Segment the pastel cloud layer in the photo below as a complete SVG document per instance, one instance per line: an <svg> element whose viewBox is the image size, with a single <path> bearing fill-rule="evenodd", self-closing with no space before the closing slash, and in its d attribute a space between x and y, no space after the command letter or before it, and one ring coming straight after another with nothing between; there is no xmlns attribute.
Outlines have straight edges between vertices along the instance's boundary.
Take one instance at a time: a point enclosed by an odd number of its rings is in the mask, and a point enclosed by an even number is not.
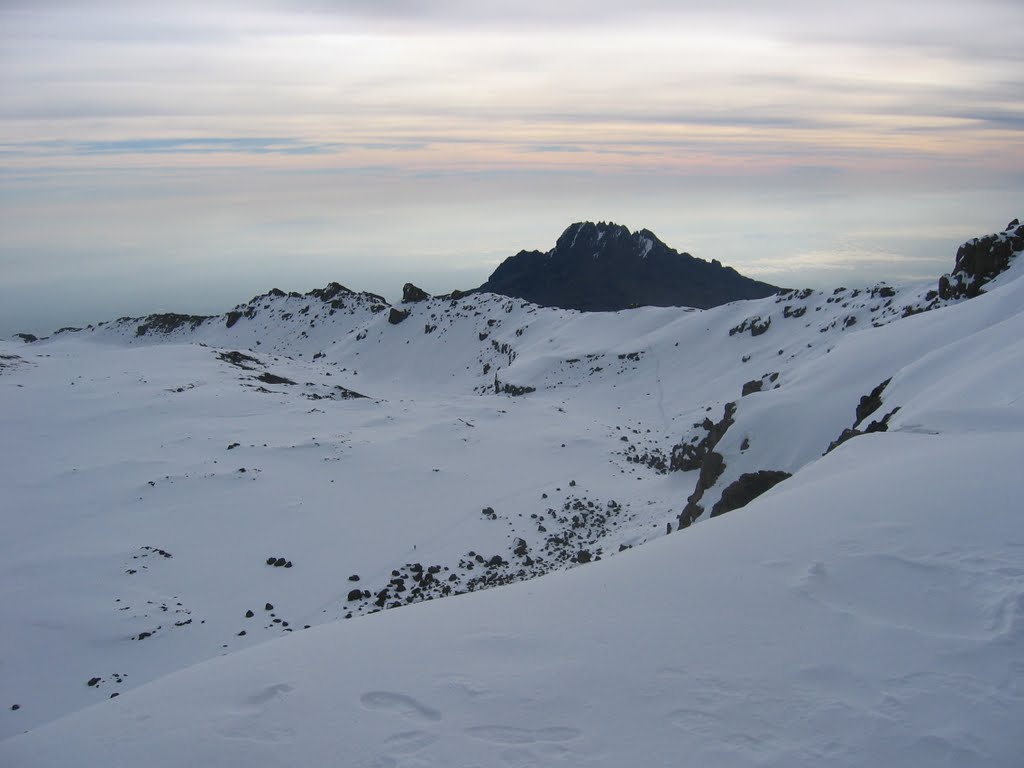
<svg viewBox="0 0 1024 768"><path fill-rule="evenodd" d="M820 218L824 198L842 206L861 196L874 212L892 209L884 195L936 193L1016 197L992 216L1009 214L1024 188L1024 5L996 0L917 2L629 2L316 2L8 2L0 8L0 264L20 286L36 285L59 270L84 277L156 269L145 253L188 265L202 253L211 276L242 258L267 280L277 259L288 253L303 280L320 274L327 261L353 269L352 255L378 245L377 262L484 277L491 262L522 247L544 247L574 218L616 218L634 227L649 226L682 250L706 241L689 211L705 205L700 222L714 221L725 208L766 206L775 221L799 207ZM793 254L816 252L797 243L791 251L762 253L761 274L807 262ZM757 273L759 254L717 248L711 238L712 256ZM892 229L895 223L883 214L872 226ZM951 199L935 208L941 226ZM496 226L496 212L520 219ZM371 276L364 259L354 272ZM835 263L835 248L820 263Z"/></svg>

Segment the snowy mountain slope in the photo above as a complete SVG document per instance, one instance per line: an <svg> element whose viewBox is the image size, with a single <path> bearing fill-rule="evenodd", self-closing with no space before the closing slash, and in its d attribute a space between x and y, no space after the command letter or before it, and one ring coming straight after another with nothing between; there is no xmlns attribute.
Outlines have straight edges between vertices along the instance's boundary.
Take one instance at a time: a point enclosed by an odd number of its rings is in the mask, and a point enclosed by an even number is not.
<svg viewBox="0 0 1024 768"><path fill-rule="evenodd" d="M0 744L0 754L9 766L237 764L263 765L338 764L357 766L444 765L678 765L681 760L719 765L1017 765L1023 744L1017 725L1024 711L1021 669L1024 641L1024 536L1012 476L1021 434L869 435L826 457L745 510L601 563L501 589L327 626L201 664ZM961 472L964 452L985 469L972 477Z"/></svg>
<svg viewBox="0 0 1024 768"><path fill-rule="evenodd" d="M790 294L698 312L651 308L603 315L551 310L490 295L418 301L391 309L374 296L333 287L305 295L272 293L211 319L129 319L31 344L0 343L1 488L9 505L0 544L3 651L0 684L19 709L0 709L0 735L18 733L195 663L343 617L524 579L608 556L677 528L684 504L705 471L669 471L685 445L706 436L703 419L720 420L727 403L736 403L732 424L714 448L725 467L700 499L702 520L732 482L761 469L794 473L767 498L789 491L852 421L859 399L887 379L877 417L899 405L888 429L919 435L977 432L1011 442L1019 438L1021 264L1017 260L971 301L928 298L929 285ZM860 437L828 454L830 463L883 436ZM907 318L906 308L947 307ZM396 325L388 321L393 309L410 313ZM763 382L761 391L740 395L751 381ZM698 589L712 583L686 576Z"/></svg>

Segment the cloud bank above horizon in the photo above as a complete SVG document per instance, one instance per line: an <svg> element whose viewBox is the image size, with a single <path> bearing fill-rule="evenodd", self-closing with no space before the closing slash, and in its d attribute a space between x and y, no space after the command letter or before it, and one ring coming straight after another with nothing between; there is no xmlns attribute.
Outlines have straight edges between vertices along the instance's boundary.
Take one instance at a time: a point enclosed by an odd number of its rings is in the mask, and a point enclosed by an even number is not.
<svg viewBox="0 0 1024 768"><path fill-rule="evenodd" d="M1024 52L1018 44L1024 6L999 0L840 4L786 0L776 3L637 0L628 4L605 2L329 2L317 0L197 3L8 0L0 9L0 259L8 286L31 287L60 277L148 276L172 282L175 274L199 271L195 281L216 281L241 270L265 280L287 265L307 280L332 264L366 277L405 270L483 277L495 260L526 247L543 247L572 220L606 218L653 229L670 244L768 278L780 270L810 265L819 245L796 243L790 252L717 249L704 228L744 210L763 208L767 242L860 198L878 217L867 226L894 232L893 201L904 195L947 195L935 224L946 225L953 195L1019 198L1024 186Z"/></svg>

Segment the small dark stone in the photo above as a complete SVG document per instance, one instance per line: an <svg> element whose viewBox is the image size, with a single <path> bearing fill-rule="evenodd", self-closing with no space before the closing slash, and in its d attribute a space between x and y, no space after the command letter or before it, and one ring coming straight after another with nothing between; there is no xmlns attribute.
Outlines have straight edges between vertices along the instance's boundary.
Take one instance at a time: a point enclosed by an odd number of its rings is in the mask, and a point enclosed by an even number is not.
<svg viewBox="0 0 1024 768"><path fill-rule="evenodd" d="M114 692L110 694L109 698L111 699L119 696L121 694L118 692Z"/></svg>
<svg viewBox="0 0 1024 768"><path fill-rule="evenodd" d="M97 677L93 677L86 683L90 687L94 687L98 685L98 684L101 680L101 678Z"/></svg>
<svg viewBox="0 0 1024 768"><path fill-rule="evenodd" d="M347 597L347 601L357 601L363 599L363 590L359 589L354 589L349 592Z"/></svg>
<svg viewBox="0 0 1024 768"><path fill-rule="evenodd" d="M285 562L284 567L287 568L292 568L293 566L293 562L289 560Z"/></svg>
<svg viewBox="0 0 1024 768"><path fill-rule="evenodd" d="M247 610L245 614L245 618L250 618L254 617L254 612L251 610Z"/></svg>
<svg viewBox="0 0 1024 768"><path fill-rule="evenodd" d="M582 564L590 562L592 560L592 556L589 550L583 550L579 551L575 556L574 561Z"/></svg>
<svg viewBox="0 0 1024 768"><path fill-rule="evenodd" d="M272 556L268 558L267 557L266 564L269 565L274 565L276 561L276 557Z"/></svg>
<svg viewBox="0 0 1024 768"><path fill-rule="evenodd" d="M286 559L282 557L277 557L273 563L274 567L283 567L286 563Z"/></svg>
<svg viewBox="0 0 1024 768"><path fill-rule="evenodd" d="M266 611L270 611L274 610L274 605L268 602L265 605L265 609Z"/></svg>
<svg viewBox="0 0 1024 768"><path fill-rule="evenodd" d="M246 630L241 630L238 634L237 632L237 636L244 636L247 634Z"/></svg>
<svg viewBox="0 0 1024 768"><path fill-rule="evenodd" d="M352 582L358 582L360 579L359 575L355 574L348 576L348 580Z"/></svg>
<svg viewBox="0 0 1024 768"><path fill-rule="evenodd" d="M16 711L20 709L20 705L18 704L14 704L10 707L12 711Z"/></svg>

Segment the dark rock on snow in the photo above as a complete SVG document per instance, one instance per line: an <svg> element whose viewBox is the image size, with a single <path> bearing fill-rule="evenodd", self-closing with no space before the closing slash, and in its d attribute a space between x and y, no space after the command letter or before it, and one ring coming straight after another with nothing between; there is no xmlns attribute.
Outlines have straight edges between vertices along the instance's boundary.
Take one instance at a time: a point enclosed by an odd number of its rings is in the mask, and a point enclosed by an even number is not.
<svg viewBox="0 0 1024 768"><path fill-rule="evenodd" d="M430 295L410 282L403 285L403 292L402 303L410 303L424 301L429 299Z"/></svg>
<svg viewBox="0 0 1024 768"><path fill-rule="evenodd" d="M867 395L861 397L856 409L856 419L853 425L854 429L866 418L880 408L882 403L881 395L884 390L891 381L891 377L878 385Z"/></svg>
<svg viewBox="0 0 1024 768"><path fill-rule="evenodd" d="M273 385L294 385L297 383L287 378L275 375L268 372L264 372L255 378L262 382Z"/></svg>
<svg viewBox="0 0 1024 768"><path fill-rule="evenodd" d="M410 314L410 310L399 310L393 307L389 310L388 322L393 325L397 325L406 319Z"/></svg>
<svg viewBox="0 0 1024 768"><path fill-rule="evenodd" d="M748 381L742 385L741 396L746 396L753 393L762 391L764 383L762 379Z"/></svg>
<svg viewBox="0 0 1024 768"><path fill-rule="evenodd" d="M715 517L730 511L741 508L779 483L792 475L782 471L763 470L753 473L746 473L723 490L720 500L713 506L710 517Z"/></svg>
<svg viewBox="0 0 1024 768"><path fill-rule="evenodd" d="M828 453L849 440L862 434L887 431L889 419L899 411L899 407L894 408L880 419L873 421L864 429L860 429L859 425L869 416L875 413L882 405L881 395L891 380L891 378L884 381L874 388L870 394L861 397L856 409L856 419L852 427L844 429L838 438L832 441L824 453Z"/></svg>
<svg viewBox="0 0 1024 768"><path fill-rule="evenodd" d="M733 417L736 411L736 402L730 402L725 405L723 417L718 423L713 423L710 419L706 418L701 426L707 431L707 435L695 445L680 443L673 446L669 466L670 471L688 471L700 468L705 458L714 448L734 422Z"/></svg>
<svg viewBox="0 0 1024 768"><path fill-rule="evenodd" d="M1007 224L1005 231L979 238L975 238L961 245L957 251L954 268L950 274L940 277L938 285L938 297L944 300L975 297L982 292L982 286L1008 268L1011 259L1016 252L1024 248L1024 226L1020 225L1018 218Z"/></svg>

